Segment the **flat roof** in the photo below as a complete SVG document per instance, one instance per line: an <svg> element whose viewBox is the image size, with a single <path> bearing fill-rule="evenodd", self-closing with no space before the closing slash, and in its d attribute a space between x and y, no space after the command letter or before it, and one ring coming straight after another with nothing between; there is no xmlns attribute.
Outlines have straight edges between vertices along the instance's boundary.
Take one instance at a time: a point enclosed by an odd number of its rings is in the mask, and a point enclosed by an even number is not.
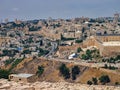
<svg viewBox="0 0 120 90"><path fill-rule="evenodd" d="M120 41L112 41L108 42L103 42L103 45L106 46L120 46Z"/></svg>
<svg viewBox="0 0 120 90"><path fill-rule="evenodd" d="M22 73L18 74L11 74L11 76L18 77L27 78L33 76L35 74L31 74Z"/></svg>

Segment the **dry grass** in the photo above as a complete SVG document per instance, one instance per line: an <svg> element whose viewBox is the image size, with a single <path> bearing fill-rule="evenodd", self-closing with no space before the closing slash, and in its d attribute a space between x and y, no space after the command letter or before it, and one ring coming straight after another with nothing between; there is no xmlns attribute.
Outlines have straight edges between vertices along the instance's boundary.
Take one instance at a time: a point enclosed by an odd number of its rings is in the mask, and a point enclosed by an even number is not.
<svg viewBox="0 0 120 90"><path fill-rule="evenodd" d="M120 82L120 74L115 74L113 70L113 72L105 72L105 71L94 68L90 68L84 72L80 77L78 77L77 81L82 83L86 83L87 81L92 79L92 77L94 77L98 78L103 75L109 75L111 81L110 84L115 84L115 82Z"/></svg>
<svg viewBox="0 0 120 90"><path fill-rule="evenodd" d="M57 82L58 81L65 81L63 77L61 76L59 72L59 68L62 63L57 61L50 61L43 59L37 59L31 60L33 59L28 59L21 62L21 63L16 66L18 67L14 69L15 72L22 73L31 73L35 74L37 71L38 66L43 65L44 67L44 72L38 79L38 80L43 81ZM82 66L79 66L81 73L80 71L80 75L77 76L77 80L73 81L71 79L69 80L65 80L69 82L69 81L72 82L81 83L85 84L87 81L92 79L92 77L94 77L98 78L103 75L109 75L109 76L111 80L110 84L115 84L115 82L120 82L120 74L114 73L114 71L109 71L108 69L108 71L95 68L87 68L84 72L84 68L86 67ZM67 67L71 70L71 68L75 65L72 63L65 63Z"/></svg>

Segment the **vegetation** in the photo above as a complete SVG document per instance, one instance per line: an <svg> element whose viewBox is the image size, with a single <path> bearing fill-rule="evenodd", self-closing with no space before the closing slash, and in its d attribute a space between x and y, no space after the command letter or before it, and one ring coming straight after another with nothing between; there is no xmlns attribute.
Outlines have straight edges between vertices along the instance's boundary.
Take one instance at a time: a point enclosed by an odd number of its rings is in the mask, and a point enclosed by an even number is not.
<svg viewBox="0 0 120 90"><path fill-rule="evenodd" d="M34 41L33 42L33 37L28 37L30 38L26 39L26 42L29 43L33 43Z"/></svg>
<svg viewBox="0 0 120 90"><path fill-rule="evenodd" d="M42 66L38 66L38 71L35 73L39 76L42 75L44 71L44 67Z"/></svg>
<svg viewBox="0 0 120 90"><path fill-rule="evenodd" d="M85 53L86 54L82 54L81 58L85 60L92 60L92 58L96 58L100 56L99 53L100 52L96 49L92 50L87 49Z"/></svg>
<svg viewBox="0 0 120 90"><path fill-rule="evenodd" d="M10 71L16 67L20 62L24 60L24 58L20 59L16 59L12 64L9 70Z"/></svg>
<svg viewBox="0 0 120 90"><path fill-rule="evenodd" d="M25 50L21 53L26 54L31 54L31 51L28 49Z"/></svg>
<svg viewBox="0 0 120 90"><path fill-rule="evenodd" d="M83 54L82 54L81 58L85 60L88 60L89 58L87 55Z"/></svg>
<svg viewBox="0 0 120 90"><path fill-rule="evenodd" d="M97 85L98 83L98 82L97 78L94 78L93 76L92 80L94 85Z"/></svg>
<svg viewBox="0 0 120 90"><path fill-rule="evenodd" d="M120 55L118 55L115 57L107 58L102 60L102 62L115 63L116 63L120 62Z"/></svg>
<svg viewBox="0 0 120 90"><path fill-rule="evenodd" d="M42 46L43 45L43 41L41 39L40 41L40 46Z"/></svg>
<svg viewBox="0 0 120 90"><path fill-rule="evenodd" d="M97 78L94 78L93 76L92 81L91 80L87 81L88 86L89 85L93 85L91 84L97 85L98 83L98 82Z"/></svg>
<svg viewBox="0 0 120 90"><path fill-rule="evenodd" d="M29 31L37 31L41 29L41 27L37 27L33 26L29 28Z"/></svg>
<svg viewBox="0 0 120 90"><path fill-rule="evenodd" d="M72 69L72 80L75 80L77 75L80 73L80 70L78 66L74 66Z"/></svg>
<svg viewBox="0 0 120 90"><path fill-rule="evenodd" d="M92 59L92 54L91 56L92 52L92 51L88 49L87 51L86 49L86 54L82 54L82 59L86 60L91 59Z"/></svg>
<svg viewBox="0 0 120 90"><path fill-rule="evenodd" d="M82 40L76 40L75 43L82 43L84 41Z"/></svg>
<svg viewBox="0 0 120 90"><path fill-rule="evenodd" d="M100 81L103 85L110 82L110 79L108 75L102 75L99 79Z"/></svg>
<svg viewBox="0 0 120 90"><path fill-rule="evenodd" d="M115 70L119 68L109 65L109 67L106 63L103 68L113 70Z"/></svg>
<svg viewBox="0 0 120 90"><path fill-rule="evenodd" d="M88 86L89 85L92 85L93 84L92 81L88 80L90 81L87 81Z"/></svg>
<svg viewBox="0 0 120 90"><path fill-rule="evenodd" d="M69 68L67 68L65 64L62 64L59 68L60 72L64 78L65 79L69 79L70 77L70 72Z"/></svg>
<svg viewBox="0 0 120 90"><path fill-rule="evenodd" d="M78 49L77 49L78 54L79 53L83 50L79 47Z"/></svg>
<svg viewBox="0 0 120 90"><path fill-rule="evenodd" d="M4 62L6 66L12 63L15 59L13 58L5 61Z"/></svg>
<svg viewBox="0 0 120 90"><path fill-rule="evenodd" d="M119 82L115 82L115 85L120 85L120 83Z"/></svg>
<svg viewBox="0 0 120 90"><path fill-rule="evenodd" d="M39 52L38 56L40 56L48 54L50 52L48 50L44 50L41 48L37 49L39 50Z"/></svg>
<svg viewBox="0 0 120 90"><path fill-rule="evenodd" d="M0 79L3 78L8 79L8 77L10 73L8 70L6 70L0 69Z"/></svg>
<svg viewBox="0 0 120 90"><path fill-rule="evenodd" d="M20 51L16 50L10 50L4 49L3 52L3 54L0 54L0 56L8 56L12 57L17 53Z"/></svg>

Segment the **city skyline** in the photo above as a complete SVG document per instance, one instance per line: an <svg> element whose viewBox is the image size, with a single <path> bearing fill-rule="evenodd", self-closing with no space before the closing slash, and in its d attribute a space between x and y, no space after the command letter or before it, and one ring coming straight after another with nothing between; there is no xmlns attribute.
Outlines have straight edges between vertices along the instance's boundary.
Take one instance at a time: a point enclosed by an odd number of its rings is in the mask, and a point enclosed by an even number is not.
<svg viewBox="0 0 120 90"><path fill-rule="evenodd" d="M101 0L103 1L97 0L66 0L62 1L58 0L18 0L1 0L0 6L0 19L5 19L7 18L11 20L14 20L15 18L23 20L38 19L42 19L50 17L55 18L69 18L80 17L82 16L94 18L97 17L102 17L113 16L113 13L118 12L120 12L120 7L119 5L120 1L118 0Z"/></svg>

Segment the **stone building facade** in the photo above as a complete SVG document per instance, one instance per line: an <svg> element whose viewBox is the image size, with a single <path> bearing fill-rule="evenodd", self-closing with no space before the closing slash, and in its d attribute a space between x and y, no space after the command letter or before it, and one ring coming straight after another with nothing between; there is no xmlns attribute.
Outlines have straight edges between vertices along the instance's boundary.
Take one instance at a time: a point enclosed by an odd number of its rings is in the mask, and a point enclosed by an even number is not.
<svg viewBox="0 0 120 90"><path fill-rule="evenodd" d="M21 81L26 83L30 82L28 83L35 82L35 75L33 74L28 74L22 73L20 74L13 74L9 75L9 80L19 82Z"/></svg>

